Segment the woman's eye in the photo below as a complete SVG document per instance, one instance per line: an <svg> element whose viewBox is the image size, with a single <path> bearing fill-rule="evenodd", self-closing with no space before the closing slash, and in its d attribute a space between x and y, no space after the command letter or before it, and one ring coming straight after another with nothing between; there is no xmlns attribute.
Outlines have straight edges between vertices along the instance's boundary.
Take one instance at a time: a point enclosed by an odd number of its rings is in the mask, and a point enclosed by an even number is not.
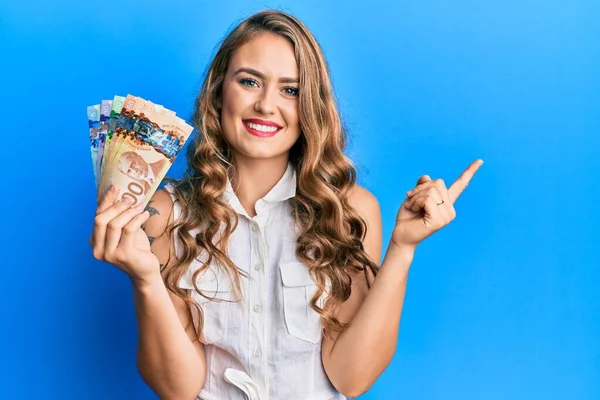
<svg viewBox="0 0 600 400"><path fill-rule="evenodd" d="M254 80L249 78L244 78L239 80L239 82L242 86L251 87L258 87L258 83ZM294 97L297 97L299 93L299 89L294 87L287 87L283 89L286 95Z"/></svg>
<svg viewBox="0 0 600 400"><path fill-rule="evenodd" d="M242 78L244 79L239 80L239 83L243 85L244 86L251 86L251 87L256 85L257 84L254 80L246 78Z"/></svg>
<svg viewBox="0 0 600 400"><path fill-rule="evenodd" d="M299 92L299 89L297 88L292 87L288 87L284 89L286 93L287 94L291 96L298 96Z"/></svg>

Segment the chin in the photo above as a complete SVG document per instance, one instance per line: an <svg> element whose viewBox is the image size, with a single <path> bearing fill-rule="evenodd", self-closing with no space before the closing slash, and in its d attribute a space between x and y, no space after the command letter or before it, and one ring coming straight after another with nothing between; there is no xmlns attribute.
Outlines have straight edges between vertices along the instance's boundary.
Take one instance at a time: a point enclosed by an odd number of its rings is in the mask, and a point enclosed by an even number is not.
<svg viewBox="0 0 600 400"><path fill-rule="evenodd" d="M270 148L259 148L263 146L252 146L254 147L241 149L235 148L233 149L235 153L237 153L245 157L253 159L267 159L281 157L282 155L287 153L287 151L277 150Z"/></svg>

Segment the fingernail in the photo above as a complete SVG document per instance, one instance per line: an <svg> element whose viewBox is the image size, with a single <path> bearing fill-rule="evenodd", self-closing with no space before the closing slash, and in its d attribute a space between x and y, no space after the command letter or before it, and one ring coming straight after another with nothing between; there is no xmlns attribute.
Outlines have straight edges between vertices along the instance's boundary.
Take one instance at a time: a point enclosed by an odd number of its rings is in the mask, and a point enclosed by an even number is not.
<svg viewBox="0 0 600 400"><path fill-rule="evenodd" d="M141 203L134 208L138 211L140 211L144 209L144 207L143 203Z"/></svg>
<svg viewBox="0 0 600 400"><path fill-rule="evenodd" d="M129 197L125 197L122 201L124 205L129 205L133 203L133 200Z"/></svg>

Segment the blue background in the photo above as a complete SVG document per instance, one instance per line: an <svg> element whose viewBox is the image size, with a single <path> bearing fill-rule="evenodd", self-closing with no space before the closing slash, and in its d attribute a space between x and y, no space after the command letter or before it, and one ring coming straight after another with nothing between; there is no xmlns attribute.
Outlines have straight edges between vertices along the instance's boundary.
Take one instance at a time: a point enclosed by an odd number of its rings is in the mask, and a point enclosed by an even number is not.
<svg viewBox="0 0 600 400"><path fill-rule="evenodd" d="M340 108L352 136L348 153L356 162L361 182L379 198L383 215L385 251L402 196L423 173L452 182L473 159L483 158L485 163L457 204L457 220L420 245L411 272L395 360L363 399L600 399L600 284L598 235L600 100L600 6L596 0L552 0L352 2L218 2L102 1L3 1L0 6L0 81L1 131L7 145L0 159L4 183L1 238L4 272L0 282L2 327L0 331L0 399L155 399L138 376L135 365L136 328L128 278L117 269L93 259L88 243L95 205L85 106L114 95L131 93L156 101L189 118L208 61L230 26L263 7L281 8L300 17L320 40L330 64ZM181 158L169 175L179 176L184 169Z"/></svg>

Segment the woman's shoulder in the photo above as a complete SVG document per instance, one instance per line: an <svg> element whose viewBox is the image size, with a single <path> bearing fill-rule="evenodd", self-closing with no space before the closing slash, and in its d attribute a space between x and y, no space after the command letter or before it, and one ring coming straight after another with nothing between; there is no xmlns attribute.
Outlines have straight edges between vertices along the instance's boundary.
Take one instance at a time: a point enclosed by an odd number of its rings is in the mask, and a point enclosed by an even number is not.
<svg viewBox="0 0 600 400"><path fill-rule="evenodd" d="M169 224L173 222L173 198L168 188L165 187L156 191L151 198L146 207L146 211L150 212L150 216L145 224L144 229L148 236L156 237L165 232Z"/></svg>
<svg viewBox="0 0 600 400"><path fill-rule="evenodd" d="M173 195L171 189L166 186L157 190L152 196L146 208L150 212L151 216L156 215L155 213L163 214L161 211L170 211L173 207Z"/></svg>
<svg viewBox="0 0 600 400"><path fill-rule="evenodd" d="M378 200L374 194L364 187L356 184L350 189L348 200L353 207L358 210L367 211L372 210L375 208L379 208L379 204Z"/></svg>
<svg viewBox="0 0 600 400"><path fill-rule="evenodd" d="M365 221L367 225L367 236L364 244L365 248L370 246L370 242L381 242L382 217L381 212L381 208L378 200L375 195L365 188L356 184L350 191L348 202L358 213Z"/></svg>
<svg viewBox="0 0 600 400"><path fill-rule="evenodd" d="M356 184L350 191L349 198L349 203L365 221L367 227L366 234L362 244L364 249L373 260L378 263L381 256L382 234L382 217L379 202L375 195L365 188Z"/></svg>

